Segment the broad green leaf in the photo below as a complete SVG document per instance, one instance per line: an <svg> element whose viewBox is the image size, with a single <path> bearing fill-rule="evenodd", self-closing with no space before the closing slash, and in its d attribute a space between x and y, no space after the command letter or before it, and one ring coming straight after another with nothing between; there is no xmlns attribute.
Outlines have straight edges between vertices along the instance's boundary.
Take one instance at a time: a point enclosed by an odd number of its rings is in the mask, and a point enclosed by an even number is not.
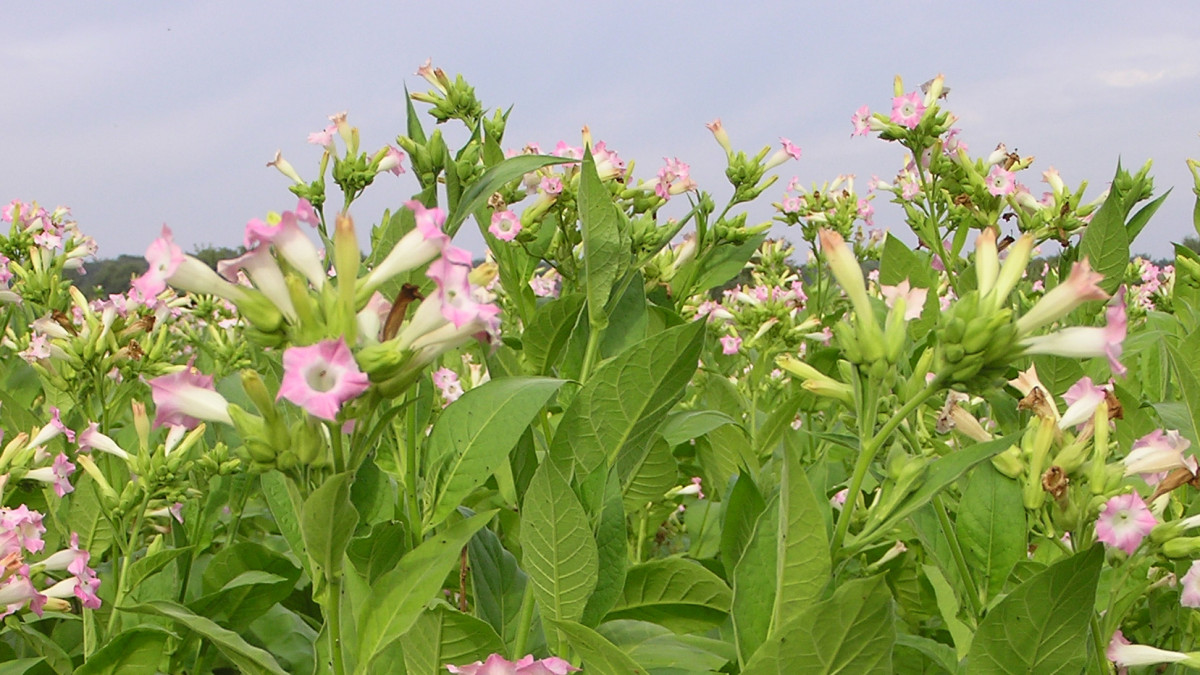
<svg viewBox="0 0 1200 675"><path fill-rule="evenodd" d="M630 346L646 338L649 321L643 276L640 271L634 271L631 278L627 276L629 282L621 296L615 300L614 305L608 313L610 322L601 340L600 349L600 358L609 358L618 354Z"/></svg>
<svg viewBox="0 0 1200 675"><path fill-rule="evenodd" d="M445 675L447 664L462 666L484 660L492 653L504 653L507 649L490 625L481 619L455 610L443 603L439 603L421 614L410 630L400 638L407 675Z"/></svg>
<svg viewBox="0 0 1200 675"><path fill-rule="evenodd" d="M292 480L279 471L271 471L260 475L260 488L277 527L288 543L292 551L303 564L307 564L308 559L300 524L300 516L303 501L298 489Z"/></svg>
<svg viewBox="0 0 1200 675"><path fill-rule="evenodd" d="M313 656L317 632L298 614L278 604L270 608L268 612L251 623L248 629L250 638L272 654L284 670L294 675L314 675L316 668Z"/></svg>
<svg viewBox="0 0 1200 675"><path fill-rule="evenodd" d="M18 633L28 646L43 659L45 664L58 675L70 675L74 669L71 659L60 645L40 631L22 622L11 621L4 624L5 631Z"/></svg>
<svg viewBox="0 0 1200 675"><path fill-rule="evenodd" d="M734 570L733 599L732 610L735 633L741 660L747 662L760 646L814 602L828 583L831 569L828 542L822 513L806 477L793 453L787 452L784 456L780 493L770 501L758 520L750 542Z"/></svg>
<svg viewBox="0 0 1200 675"><path fill-rule="evenodd" d="M760 428L756 429L756 445L753 449L754 457L770 457L779 442L790 429L803 400L812 396L809 392L802 392L781 403L770 412Z"/></svg>
<svg viewBox="0 0 1200 675"><path fill-rule="evenodd" d="M159 665L165 659L164 648L168 639L172 634L159 628L142 626L126 630L109 641L100 649L87 658L86 662L74 671L75 675L154 675L159 672Z"/></svg>
<svg viewBox="0 0 1200 675"><path fill-rule="evenodd" d="M758 458L754 454L750 439L744 427L740 425L723 425L713 429L695 442L696 455L702 467L705 480L706 492L717 498L722 498L724 491L734 476L744 473L754 476L758 472L759 466Z"/></svg>
<svg viewBox="0 0 1200 675"><path fill-rule="evenodd" d="M592 629L572 621L558 621L551 625L565 636L572 649L581 656L584 672L591 673L621 675L648 675L647 671L636 663L630 656L607 640L604 636Z"/></svg>
<svg viewBox="0 0 1200 675"><path fill-rule="evenodd" d="M628 654L636 662L651 673L664 673L668 675L693 675L697 673L714 673L723 669L731 662L736 661L736 652L732 644L723 640L695 635L679 635L658 624L631 620L605 621L596 631Z"/></svg>
<svg viewBox="0 0 1200 675"><path fill-rule="evenodd" d="M965 671L969 675L999 673L1032 673L1045 674L1082 672L1089 661L1089 651L1092 647L1089 630L1104 553L1102 545L1096 544L1088 550L1065 559L1038 573L1008 595L983 619L975 635Z"/></svg>
<svg viewBox="0 0 1200 675"><path fill-rule="evenodd" d="M242 672L251 674L270 673L274 675L284 675L284 671L269 653L246 642L238 633L225 629L208 619L197 615L181 605L167 601L153 601L122 608L126 611L161 616L171 619L202 637L218 648L220 652Z"/></svg>
<svg viewBox="0 0 1200 675"><path fill-rule="evenodd" d="M579 467L578 475L587 475L602 465L624 467L626 472L621 473L622 482L628 481L628 473L641 462L636 459L647 452L653 434L672 407L682 396L691 376L696 370L705 327L703 322L694 322L661 332L637 344L601 365L578 393L558 424L549 453L557 468L568 474L572 458Z"/></svg>
<svg viewBox="0 0 1200 675"><path fill-rule="evenodd" d="M497 535L489 529L482 529L469 541L468 548L475 612L495 630L510 650L515 641L518 627L518 617L526 585L528 581L526 574L519 568L515 557L503 547Z"/></svg>
<svg viewBox="0 0 1200 675"><path fill-rule="evenodd" d="M678 462L673 455L667 442L659 438L652 442L641 459L641 463L630 468L623 485L625 511L635 514L645 508L648 503L662 499L665 493L676 485L679 471Z"/></svg>
<svg viewBox="0 0 1200 675"><path fill-rule="evenodd" d="M290 595L302 572L282 555L254 542L244 541L223 549L215 555L204 570L203 587L206 595L189 604L190 609L200 615L219 621L229 628L240 630Z"/></svg>
<svg viewBox="0 0 1200 675"><path fill-rule="evenodd" d="M847 542L846 549L852 553L861 550L925 504L976 465L1007 449L1016 441L1016 437L1006 437L976 444L930 463L920 487L905 497L891 513L865 526L864 530Z"/></svg>
<svg viewBox="0 0 1200 675"><path fill-rule="evenodd" d="M1168 345L1171 363L1179 384L1179 397L1186 408L1186 414L1182 415L1181 424L1176 426L1184 436L1193 443L1195 447L1200 447L1200 379L1195 368L1195 356L1188 357L1178 348L1173 345Z"/></svg>
<svg viewBox="0 0 1200 675"><path fill-rule="evenodd" d="M312 571L313 575L322 574L326 579L335 577L341 570L345 551L358 522L358 514L350 500L350 473L340 473L329 478L309 496L302 507L301 530L306 548L314 567Z"/></svg>
<svg viewBox="0 0 1200 675"><path fill-rule="evenodd" d="M888 234L884 244L879 271L879 283L883 285L894 286L907 279L913 287L929 288L935 285L930 265L910 249L896 237Z"/></svg>
<svg viewBox="0 0 1200 675"><path fill-rule="evenodd" d="M959 618L960 604L953 588L936 565L923 565L922 568L934 591L937 605L943 621L954 642L956 650L956 656L960 659L964 658L969 652L974 634L970 628Z"/></svg>
<svg viewBox="0 0 1200 675"><path fill-rule="evenodd" d="M434 426L429 439L429 461L437 487L437 494L426 522L427 528L441 522L454 511L466 496L489 479L500 464L506 462L509 454L533 419L564 381L547 378L510 377L490 381L469 391L442 412Z"/></svg>
<svg viewBox="0 0 1200 675"><path fill-rule="evenodd" d="M153 575L182 555L190 553L192 547L175 548L162 550L144 557L131 564L127 573L126 587L131 588L137 588L144 580Z"/></svg>
<svg viewBox="0 0 1200 675"><path fill-rule="evenodd" d="M975 578L975 584L985 604L1000 592L1014 565L1024 557L1027 549L1025 515L1020 484L1001 474L989 463L981 463L970 474L958 508L955 527L967 564Z"/></svg>
<svg viewBox="0 0 1200 675"><path fill-rule="evenodd" d="M534 475L524 501L520 537L523 554L523 567L528 575L543 618L554 621L573 621L581 618L588 599L596 585L598 577L598 551L587 515L571 488L559 473L544 463Z"/></svg>
<svg viewBox="0 0 1200 675"><path fill-rule="evenodd" d="M546 166L570 162L576 160L540 155L519 155L507 159L485 171L463 194L457 206L448 216L443 230L452 237L469 215L473 214L480 208L486 206L487 200L503 185L520 178L526 174Z"/></svg>
<svg viewBox="0 0 1200 675"><path fill-rule="evenodd" d="M1108 293L1113 293L1124 280L1124 273L1130 258L1129 237L1124 220L1125 215L1121 196L1118 191L1113 190L1094 214L1083 235L1078 248L1080 259L1087 258L1093 270L1104 275L1104 279L1098 284Z"/></svg>
<svg viewBox="0 0 1200 675"><path fill-rule="evenodd" d="M368 456L360 465L351 483L350 498L362 524L370 526L394 519L397 501L397 487L376 463L373 456Z"/></svg>
<svg viewBox="0 0 1200 675"><path fill-rule="evenodd" d="M426 604L440 592L448 572L459 560L462 550L474 534L494 516L496 511L487 511L473 516L450 526L423 542L403 557L395 569L381 576L371 587L371 593L357 614L359 672L365 671L377 655L412 627Z"/></svg>
<svg viewBox="0 0 1200 675"><path fill-rule="evenodd" d="M734 570L753 534L755 523L766 508L766 504L753 480L746 473L740 473L725 500L725 509L721 531L720 556L728 577L732 578Z"/></svg>
<svg viewBox="0 0 1200 675"><path fill-rule="evenodd" d="M737 421L725 413L718 410L689 410L675 412L668 415L661 428L660 433L672 447L692 439L700 437L721 426L728 424L737 425Z"/></svg>
<svg viewBox="0 0 1200 675"><path fill-rule="evenodd" d="M347 549L347 558L368 584L372 584L383 574L394 568L407 550L408 540L406 528L402 522L387 522L374 525L367 534L352 539Z"/></svg>
<svg viewBox="0 0 1200 675"><path fill-rule="evenodd" d="M698 258L685 265L683 269L695 269L690 275L677 275L677 280L687 276L694 276L695 280L691 289L679 289L674 282L672 286L674 297L680 297L679 292L692 290L694 292L703 291L723 285L738 275L766 238L767 234L761 234L750 238L740 245L727 244L719 246L713 250L712 254L702 260Z"/></svg>
<svg viewBox="0 0 1200 675"><path fill-rule="evenodd" d="M732 601L732 592L721 578L694 561L679 558L666 558L636 565L628 570L622 595L606 616L604 620L632 619L656 623L678 633L700 633L720 625L725 621Z"/></svg>
<svg viewBox="0 0 1200 675"><path fill-rule="evenodd" d="M897 672L910 672L901 665L904 650L910 650L918 655L947 675L955 675L959 669L958 660L952 647L925 637L900 632L896 637L895 650L893 654L893 666ZM926 669L921 672L927 673L936 672Z"/></svg>
<svg viewBox="0 0 1200 675"><path fill-rule="evenodd" d="M1130 218L1127 224L1127 237L1130 245L1144 228L1150 219L1154 215L1173 189L1172 187L1163 194L1150 202Z"/></svg>
<svg viewBox="0 0 1200 675"><path fill-rule="evenodd" d="M101 505L94 480L85 473L74 482L75 490L71 495L67 519L67 526L70 531L78 533L81 548L88 550L97 560L106 552L113 542L113 532L111 523L104 515L105 511Z"/></svg>
<svg viewBox="0 0 1200 675"><path fill-rule="evenodd" d="M773 635L744 667L741 675L793 675L847 673L858 675L889 675L893 673L891 659L896 633L890 592L882 576L845 582L829 599L800 608L794 619Z"/></svg>
<svg viewBox="0 0 1200 675"><path fill-rule="evenodd" d="M580 174L579 192L577 197L583 244L583 264L589 324L593 330L601 330L609 324L606 306L616 281L623 272L622 267L628 264L630 251L623 235L623 221L626 217L613 201L608 189L598 174L590 147L585 147Z"/></svg>
<svg viewBox="0 0 1200 675"><path fill-rule="evenodd" d="M588 599L580 622L591 627L596 626L618 599L625 585L629 557L627 547L626 519L623 504L623 493L615 471L608 472L598 519L594 517L593 537L597 546L597 579L595 587Z"/></svg>
<svg viewBox="0 0 1200 675"><path fill-rule="evenodd" d="M0 663L0 675L23 675L33 668L45 662L44 656L27 658L16 659L8 662Z"/></svg>
<svg viewBox="0 0 1200 675"><path fill-rule="evenodd" d="M576 329L587 330L586 324L580 325L580 319L586 295L580 293L561 296L546 303L539 307L523 333L523 354L533 374L550 375L566 348L572 334Z"/></svg>
<svg viewBox="0 0 1200 675"><path fill-rule="evenodd" d="M1048 355L1040 355L1033 358L1033 364L1036 368L1039 379L1050 392L1059 393L1064 392L1072 385L1085 375L1080 359Z"/></svg>

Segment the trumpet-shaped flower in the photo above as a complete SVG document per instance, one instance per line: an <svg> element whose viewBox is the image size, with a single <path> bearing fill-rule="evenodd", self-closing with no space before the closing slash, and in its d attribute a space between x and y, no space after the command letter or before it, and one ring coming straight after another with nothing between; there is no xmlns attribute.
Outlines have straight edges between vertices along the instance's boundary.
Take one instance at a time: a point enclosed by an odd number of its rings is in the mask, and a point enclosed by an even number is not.
<svg viewBox="0 0 1200 675"><path fill-rule="evenodd" d="M852 136L866 136L870 130L871 114L868 105L863 105L855 111L851 119L853 127Z"/></svg>
<svg viewBox="0 0 1200 675"><path fill-rule="evenodd" d="M1093 272L1086 258L1080 262L1073 263L1068 279L1047 292L1031 309L1018 320L1017 325L1018 334L1025 336L1048 324L1065 316L1085 302L1092 300L1105 300L1110 296L1097 285L1103 278L1102 274Z"/></svg>
<svg viewBox="0 0 1200 675"><path fill-rule="evenodd" d="M335 420L343 404L363 393L369 386L368 376L360 370L343 338L328 340L309 346L288 348L283 355L284 375L277 398L285 398L317 417L331 421Z"/></svg>
<svg viewBox="0 0 1200 675"><path fill-rule="evenodd" d="M1182 589L1180 603L1185 607L1200 608L1200 560L1193 561L1188 571L1182 579Z"/></svg>
<svg viewBox="0 0 1200 675"><path fill-rule="evenodd" d="M26 474L25 478L49 484L53 487L55 494L61 498L66 494L74 491L74 487L70 484L70 476L75 472L76 466L67 457L64 453L59 453L51 465L31 470Z"/></svg>
<svg viewBox="0 0 1200 675"><path fill-rule="evenodd" d="M1119 629L1114 634L1106 650L1106 657L1120 668L1124 668L1165 663L1175 663L1189 660L1191 657L1186 653L1160 649L1147 645L1131 644L1123 635Z"/></svg>
<svg viewBox="0 0 1200 675"><path fill-rule="evenodd" d="M277 262L271 254L268 246L260 245L238 257L218 262L217 269L220 274L231 281L236 281L238 271L244 271L258 290L262 292L288 320L294 323L297 317L283 274Z"/></svg>
<svg viewBox="0 0 1200 675"><path fill-rule="evenodd" d="M743 339L735 335L731 335L727 336L723 336L719 339L722 346L722 353L726 355L733 355L739 352Z"/></svg>
<svg viewBox="0 0 1200 675"><path fill-rule="evenodd" d="M1083 424L1093 418L1096 408L1106 403L1106 391L1105 387L1095 385L1090 377L1082 377L1064 393L1063 397L1068 407L1058 423L1060 430Z"/></svg>
<svg viewBox="0 0 1200 675"><path fill-rule="evenodd" d="M88 452L93 449L100 450L119 457L125 460L129 460L130 456L127 451L118 446L112 438L100 432L98 423L92 421L85 430L79 433L78 438L79 452Z"/></svg>
<svg viewBox="0 0 1200 675"><path fill-rule="evenodd" d="M446 217L445 212L439 208L427 208L418 200L410 200L404 205L414 213L416 226L403 237L388 254L365 278L362 283L364 291L368 292L377 288L387 280L407 271L418 268L436 258L449 245L450 239L442 230Z"/></svg>
<svg viewBox="0 0 1200 675"><path fill-rule="evenodd" d="M190 364L182 370L149 380L156 409L154 424L156 428L165 425L182 425L193 429L201 420L221 422L232 425L232 419L228 412L229 402L215 390L212 376L203 375Z"/></svg>
<svg viewBox="0 0 1200 675"><path fill-rule="evenodd" d="M1118 360L1123 352L1123 342L1127 333L1127 318L1123 302L1110 305L1107 311L1108 324L1104 327L1070 327L1043 336L1027 337L1020 343L1026 354L1051 354L1076 358L1107 357L1112 371L1118 375L1124 375L1128 369Z"/></svg>
<svg viewBox="0 0 1200 675"><path fill-rule="evenodd" d="M30 553L37 553L43 550L44 542L41 537L46 531L43 521L43 516L39 511L29 509L24 503L12 509L0 507L0 559L14 553L19 553L23 550Z"/></svg>
<svg viewBox="0 0 1200 675"><path fill-rule="evenodd" d="M522 228L520 220L516 214L510 210L506 210L494 212L491 217L491 222L489 228L489 232L498 239L505 241L513 241L520 232Z"/></svg>
<svg viewBox="0 0 1200 675"><path fill-rule="evenodd" d="M450 673L458 675L565 675L581 670L561 658L551 657L535 661L532 655L528 655L515 662L509 661L498 654L491 654L485 662L477 661L473 664L458 666L448 664L445 666Z"/></svg>
<svg viewBox="0 0 1200 675"><path fill-rule="evenodd" d="M322 288L326 277L326 273L318 252L315 246L299 227L298 223L303 222L313 225L317 220L311 204L301 199L296 209L277 216L271 215L267 220L253 219L247 223L244 234L244 246L248 249L254 248L261 243L271 244L280 255L303 275L318 291Z"/></svg>
<svg viewBox="0 0 1200 675"><path fill-rule="evenodd" d="M1190 441L1182 437L1178 430L1165 431L1158 429L1146 435L1134 442L1129 453L1122 461L1125 466L1125 475L1144 474L1155 474L1181 468L1187 468L1194 474L1200 473L1194 456L1182 453L1190 446Z"/></svg>
<svg viewBox="0 0 1200 675"><path fill-rule="evenodd" d="M1118 548L1131 556L1158 522L1138 493L1131 492L1110 498L1105 504L1095 525L1097 539L1105 544Z"/></svg>
<svg viewBox="0 0 1200 675"><path fill-rule="evenodd" d="M880 287L881 294L884 296L886 305L890 308L894 307L898 300L903 299L905 309L904 320L910 321L919 317L923 310L927 297L928 289L918 287L912 289L907 278L894 286L884 285Z"/></svg>
<svg viewBox="0 0 1200 675"><path fill-rule="evenodd" d="M1016 180L1014 172L1004 169L1000 164L993 165L986 179L987 191L994 196L1005 196L1013 193L1016 188Z"/></svg>
<svg viewBox="0 0 1200 675"><path fill-rule="evenodd" d="M10 576L0 584L0 608L4 608L0 613L0 620L18 611L28 603L30 609L38 616L42 615L47 598L36 589L26 574L17 573Z"/></svg>
<svg viewBox="0 0 1200 675"><path fill-rule="evenodd" d="M866 288L861 267L841 235L835 231L822 228L819 232L821 251L826 258L834 276L851 301L860 321L875 322Z"/></svg>

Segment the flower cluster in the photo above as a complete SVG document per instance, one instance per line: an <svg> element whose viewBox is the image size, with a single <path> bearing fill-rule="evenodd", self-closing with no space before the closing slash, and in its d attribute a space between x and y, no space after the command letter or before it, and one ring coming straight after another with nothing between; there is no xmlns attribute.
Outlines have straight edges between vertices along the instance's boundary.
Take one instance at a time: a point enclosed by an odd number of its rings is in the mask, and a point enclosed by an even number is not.
<svg viewBox="0 0 1200 675"><path fill-rule="evenodd" d="M71 532L69 546L35 561L27 561L26 556L41 553L46 546L41 536L46 532L42 515L23 504L15 508L0 507L0 619L26 608L40 617L46 609L66 612L70 607L69 598L76 597L86 609L97 609L102 605L97 593L101 582L94 569L89 566L90 556L88 551L80 548L78 533ZM49 577L46 573L68 572L60 581ZM45 580L49 585L39 588L34 579Z"/></svg>
<svg viewBox="0 0 1200 675"><path fill-rule="evenodd" d="M446 665L448 672L459 675L565 675L581 670L561 658L551 657L535 660L532 655L528 655L516 661L510 661L497 654L492 654L484 661L477 661L472 664L462 666Z"/></svg>

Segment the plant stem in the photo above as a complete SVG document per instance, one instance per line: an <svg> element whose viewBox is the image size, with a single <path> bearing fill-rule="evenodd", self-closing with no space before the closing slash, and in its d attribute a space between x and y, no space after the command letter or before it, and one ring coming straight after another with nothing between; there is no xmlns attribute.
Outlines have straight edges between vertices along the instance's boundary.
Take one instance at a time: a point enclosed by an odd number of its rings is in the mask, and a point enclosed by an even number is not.
<svg viewBox="0 0 1200 675"><path fill-rule="evenodd" d="M423 527L417 493L417 436L416 427L417 421L416 406L410 406L407 412L407 418L405 448L405 487L408 516L410 527L410 540L411 548L416 548L421 541Z"/></svg>
<svg viewBox="0 0 1200 675"><path fill-rule="evenodd" d="M334 675L344 675L345 668L342 650L341 628L342 581L340 576L328 578L330 602L328 608L329 645L333 671Z"/></svg>
<svg viewBox="0 0 1200 675"><path fill-rule="evenodd" d="M940 389L943 378L940 374L920 392L901 407L868 442L861 447L847 494L847 498L837 522L831 545L831 552L836 560L842 547L860 491L866 475L876 455L886 440L905 418L927 399Z"/></svg>
<svg viewBox="0 0 1200 675"><path fill-rule="evenodd" d="M970 571L946 509L940 495L933 495L932 502L944 535L947 540L966 594L970 602L974 616L977 621L983 612L983 607L978 590L973 582Z"/></svg>
<svg viewBox="0 0 1200 675"><path fill-rule="evenodd" d="M525 653L528 637L531 630L534 605L533 584L531 580L527 579L521 602L517 630L513 647L513 653L509 655L514 659L522 657Z"/></svg>

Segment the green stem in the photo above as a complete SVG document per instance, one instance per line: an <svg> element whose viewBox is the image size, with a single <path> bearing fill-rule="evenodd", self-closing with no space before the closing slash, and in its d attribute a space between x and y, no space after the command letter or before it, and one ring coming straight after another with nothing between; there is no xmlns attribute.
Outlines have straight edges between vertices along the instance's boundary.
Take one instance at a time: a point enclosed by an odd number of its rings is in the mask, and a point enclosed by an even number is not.
<svg viewBox="0 0 1200 675"><path fill-rule="evenodd" d="M416 426L417 422L416 406L410 406L407 412L407 417L405 447L405 487L408 516L410 527L410 540L411 548L416 548L421 542L423 525L417 495L417 461L418 457L417 448L418 443Z"/></svg>
<svg viewBox="0 0 1200 675"><path fill-rule="evenodd" d="M887 439L905 418L931 396L939 390L944 379L942 375L938 375L921 392L905 403L861 449L855 467L847 494L847 498L837 522L831 546L831 551L836 559L842 547L861 488L867 473L877 453Z"/></svg>
<svg viewBox="0 0 1200 675"><path fill-rule="evenodd" d="M331 425L330 434L332 441L332 451L335 473L340 474L346 470L346 465L341 431L335 425Z"/></svg>
<svg viewBox="0 0 1200 675"><path fill-rule="evenodd" d="M1093 640L1094 655L1097 659L1099 666L1099 672L1108 673L1112 673L1112 667L1109 663L1107 654L1106 645L1100 631L1099 623L1096 614L1093 612L1090 618L1091 633Z"/></svg>
<svg viewBox="0 0 1200 675"><path fill-rule="evenodd" d="M510 656L514 659L518 659L525 655L529 634L531 630L534 606L533 585L531 580L527 579L521 602L519 613L518 625L512 652Z"/></svg>
<svg viewBox="0 0 1200 675"><path fill-rule="evenodd" d="M598 352L600 340L602 336L603 330L594 325L591 325L580 375L580 382L585 383L589 377Z"/></svg>
<svg viewBox="0 0 1200 675"><path fill-rule="evenodd" d="M940 495L936 495L931 499L944 535L948 541L950 550L955 562L963 587L972 607L973 615L977 621L983 612L983 607L978 590L973 582L970 571L946 509Z"/></svg>
<svg viewBox="0 0 1200 675"><path fill-rule="evenodd" d="M342 581L340 576L328 578L330 604L328 608L329 642L330 656L332 660L333 675L344 675L345 671L341 634Z"/></svg>

